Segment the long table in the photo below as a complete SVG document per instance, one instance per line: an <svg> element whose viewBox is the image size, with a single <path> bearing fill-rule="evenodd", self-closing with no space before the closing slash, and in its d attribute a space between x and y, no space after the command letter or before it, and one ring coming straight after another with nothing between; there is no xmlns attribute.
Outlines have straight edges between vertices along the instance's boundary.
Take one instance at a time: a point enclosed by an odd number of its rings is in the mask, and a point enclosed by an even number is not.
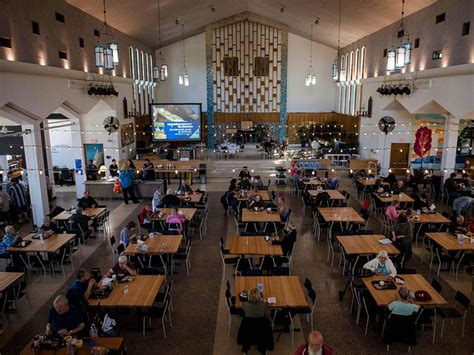
<svg viewBox="0 0 474 355"><path fill-rule="evenodd" d="M94 346L101 347L111 350L118 351L122 348L123 342L123 337L94 337L92 338L83 338L84 342L82 348L74 348L74 354L78 355L82 355L91 354L91 348L87 346L89 340ZM67 348L65 347L53 350L47 349L33 349L32 346L33 341L30 341L21 352L20 355L67 355Z"/></svg>
<svg viewBox="0 0 474 355"><path fill-rule="evenodd" d="M282 256L283 252L280 245L273 245L265 240L265 236L231 236L227 238L227 246L229 250L229 254L238 255L278 256Z"/></svg>
<svg viewBox="0 0 474 355"><path fill-rule="evenodd" d="M99 215L107 210L106 208L102 208L98 207L100 208L87 208L83 209L82 214L92 219L97 218ZM55 221L61 222L65 222L70 221L68 220L72 218L72 212L70 211L64 211L52 218Z"/></svg>
<svg viewBox="0 0 474 355"><path fill-rule="evenodd" d="M265 301L270 297L276 297L276 303L268 305L272 308L303 308L308 306L308 302L306 301L302 287L298 276L247 276L245 277L236 277L235 282L236 306L238 308L242 308L242 302L238 296L242 290L249 290L257 287L258 284L263 284L263 297Z"/></svg>

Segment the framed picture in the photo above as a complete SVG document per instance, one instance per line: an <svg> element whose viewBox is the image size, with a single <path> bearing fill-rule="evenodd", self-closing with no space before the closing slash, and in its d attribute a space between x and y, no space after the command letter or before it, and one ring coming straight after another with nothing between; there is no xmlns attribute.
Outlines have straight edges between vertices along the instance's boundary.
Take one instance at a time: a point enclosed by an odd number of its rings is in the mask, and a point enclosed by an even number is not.
<svg viewBox="0 0 474 355"><path fill-rule="evenodd" d="M120 125L120 129L121 145L123 147L127 146L133 143L134 143L135 139L134 132L134 124L132 123L128 123L130 124L126 124Z"/></svg>

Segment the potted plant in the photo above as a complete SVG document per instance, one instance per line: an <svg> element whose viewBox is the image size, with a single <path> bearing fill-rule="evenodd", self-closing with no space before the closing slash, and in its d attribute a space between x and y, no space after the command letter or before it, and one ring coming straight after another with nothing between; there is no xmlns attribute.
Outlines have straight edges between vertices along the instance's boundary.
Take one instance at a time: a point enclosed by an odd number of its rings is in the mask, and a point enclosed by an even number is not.
<svg viewBox="0 0 474 355"><path fill-rule="evenodd" d="M297 128L297 133L300 139L301 145L303 147L305 147L310 137L310 131L307 125L302 124L301 126Z"/></svg>

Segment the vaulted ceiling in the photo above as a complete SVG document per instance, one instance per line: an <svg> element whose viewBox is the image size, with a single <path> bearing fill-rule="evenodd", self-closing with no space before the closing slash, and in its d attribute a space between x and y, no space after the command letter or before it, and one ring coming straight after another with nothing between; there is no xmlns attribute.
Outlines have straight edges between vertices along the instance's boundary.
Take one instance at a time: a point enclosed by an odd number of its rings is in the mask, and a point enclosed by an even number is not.
<svg viewBox="0 0 474 355"><path fill-rule="evenodd" d="M337 49L338 39L338 22L339 0L160 0L160 7L162 23L162 46L179 41L182 35L181 24L184 24L185 38L203 32L206 25L241 12L248 11L288 25L290 32L309 38L311 26L319 16L319 25L314 27L313 40ZM341 48L400 19L401 0L342 0L341 31ZM157 17L158 0L108 0L107 5L107 18L110 25L128 35L137 39L154 48L159 48ZM103 18L102 0L65 0L70 4L100 19ZM405 9L405 16L432 4L438 0L406 0ZM175 24L177 18L180 25Z"/></svg>

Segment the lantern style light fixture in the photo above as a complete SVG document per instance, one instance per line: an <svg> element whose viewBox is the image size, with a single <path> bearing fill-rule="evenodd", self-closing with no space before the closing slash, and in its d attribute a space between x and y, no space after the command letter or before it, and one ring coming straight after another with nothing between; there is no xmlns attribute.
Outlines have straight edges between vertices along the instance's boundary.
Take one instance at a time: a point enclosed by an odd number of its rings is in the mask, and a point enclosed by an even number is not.
<svg viewBox="0 0 474 355"><path fill-rule="evenodd" d="M339 78L339 70L340 50L340 44L341 24L341 4L342 0L339 0L339 20L338 39L338 43L337 54L333 64L332 63L331 70L331 76L333 80L337 81Z"/></svg>
<svg viewBox="0 0 474 355"><path fill-rule="evenodd" d="M119 48L117 42L114 40L113 33L110 27L107 23L106 12L106 0L103 0L103 7L104 21L102 26L99 31L99 39L94 49L95 53L95 66L99 68L103 68L107 70L113 70L115 66L119 64ZM104 36L104 40L110 40L105 45L101 45L100 38Z"/></svg>
<svg viewBox="0 0 474 355"><path fill-rule="evenodd" d="M311 28L310 45L310 61L309 66L306 77L305 78L305 85L307 86L316 85L316 76L315 71L312 65L312 54L313 40L312 42L313 34L313 24L311 24ZM318 20L316 20L316 23L318 23Z"/></svg>
<svg viewBox="0 0 474 355"><path fill-rule="evenodd" d="M183 56L183 67L178 77L178 81L179 85L189 86L190 82L189 74L188 74L186 66L185 52L185 48L184 29L184 24L182 24L182 36Z"/></svg>
<svg viewBox="0 0 474 355"><path fill-rule="evenodd" d="M161 46L161 26L160 5L160 1L158 0L157 3L158 9L157 13L158 17L158 44L160 49L155 65L153 69L153 75L155 80L158 81L166 81L166 80L168 76L168 67L165 61L164 56L162 53Z"/></svg>
<svg viewBox="0 0 474 355"><path fill-rule="evenodd" d="M402 69L406 67L406 65L411 64L411 55L413 46L410 41L409 34L405 27L404 20L404 10L405 0L402 0L401 17L400 25L397 30L393 33L392 38L392 47L387 52L387 71L392 72L398 69ZM399 45L395 48L393 44L395 38L399 41Z"/></svg>

